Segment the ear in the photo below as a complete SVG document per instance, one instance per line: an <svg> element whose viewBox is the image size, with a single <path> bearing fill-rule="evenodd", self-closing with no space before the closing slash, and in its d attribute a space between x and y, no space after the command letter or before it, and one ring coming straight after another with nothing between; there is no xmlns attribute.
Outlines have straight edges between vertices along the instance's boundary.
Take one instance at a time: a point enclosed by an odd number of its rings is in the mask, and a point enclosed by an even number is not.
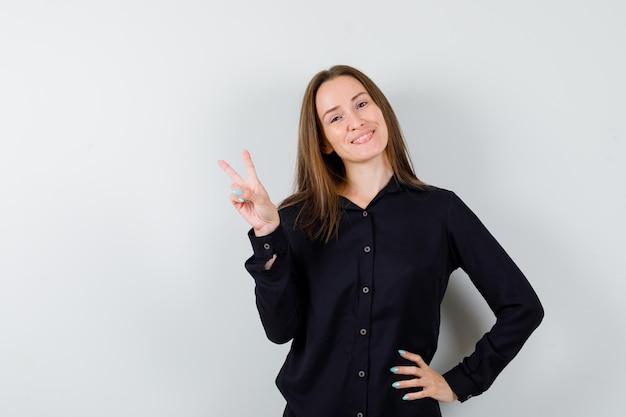
<svg viewBox="0 0 626 417"><path fill-rule="evenodd" d="M333 153L334 151L332 147L325 138L324 140L323 138L323 142L320 147L322 153L328 155Z"/></svg>

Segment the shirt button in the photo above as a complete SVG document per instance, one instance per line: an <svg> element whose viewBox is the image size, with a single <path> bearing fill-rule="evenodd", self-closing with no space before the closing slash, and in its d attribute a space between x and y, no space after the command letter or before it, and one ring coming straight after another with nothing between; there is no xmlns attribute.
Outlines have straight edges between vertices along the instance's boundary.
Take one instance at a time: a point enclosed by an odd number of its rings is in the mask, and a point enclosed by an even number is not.
<svg viewBox="0 0 626 417"><path fill-rule="evenodd" d="M364 417L364 414L362 412L358 412L356 415L356 417Z"/></svg>
<svg viewBox="0 0 626 417"><path fill-rule="evenodd" d="M369 253L371 251L371 247L369 246L365 246L363 250L365 251L363 252Z"/></svg>
<svg viewBox="0 0 626 417"><path fill-rule="evenodd" d="M362 370L358 372L358 376L361 378L364 378L366 374L365 371Z"/></svg>
<svg viewBox="0 0 626 417"><path fill-rule="evenodd" d="M362 291L364 294L368 294L370 291L369 287L366 286L362 288Z"/></svg>
<svg viewBox="0 0 626 417"><path fill-rule="evenodd" d="M367 211L363 211L363 217L367 217L368 216L368 212Z"/></svg>
<svg viewBox="0 0 626 417"><path fill-rule="evenodd" d="M365 328L361 328L363 329L360 329L359 333L364 336L365 335L367 334L367 330Z"/></svg>
<svg viewBox="0 0 626 417"><path fill-rule="evenodd" d="M265 250L266 249L267 250L271 248L271 245L269 243L265 243L263 246Z"/></svg>

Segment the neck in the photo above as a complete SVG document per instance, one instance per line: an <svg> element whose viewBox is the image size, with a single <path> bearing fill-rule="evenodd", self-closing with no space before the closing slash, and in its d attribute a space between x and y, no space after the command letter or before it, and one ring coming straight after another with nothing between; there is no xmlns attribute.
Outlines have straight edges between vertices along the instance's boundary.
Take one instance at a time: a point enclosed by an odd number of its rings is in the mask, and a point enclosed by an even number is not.
<svg viewBox="0 0 626 417"><path fill-rule="evenodd" d="M382 189L387 185L393 174L393 171L386 158L380 158L376 161L370 161L366 163L361 163L355 164L349 163L345 164L347 181L339 193L364 209Z"/></svg>

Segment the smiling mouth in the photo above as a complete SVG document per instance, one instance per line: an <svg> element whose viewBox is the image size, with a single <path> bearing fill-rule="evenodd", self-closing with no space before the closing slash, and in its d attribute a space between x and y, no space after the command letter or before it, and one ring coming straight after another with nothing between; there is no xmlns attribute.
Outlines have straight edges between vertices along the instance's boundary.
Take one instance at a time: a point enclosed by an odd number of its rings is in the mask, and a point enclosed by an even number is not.
<svg viewBox="0 0 626 417"><path fill-rule="evenodd" d="M374 132L375 131L370 131L356 138L349 143L353 144L360 144L368 141L372 136Z"/></svg>

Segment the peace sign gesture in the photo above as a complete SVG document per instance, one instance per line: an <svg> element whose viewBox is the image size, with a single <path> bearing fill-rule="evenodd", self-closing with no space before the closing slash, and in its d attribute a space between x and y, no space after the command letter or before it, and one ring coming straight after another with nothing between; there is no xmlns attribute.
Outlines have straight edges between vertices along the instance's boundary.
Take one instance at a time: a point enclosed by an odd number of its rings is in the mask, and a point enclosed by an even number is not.
<svg viewBox="0 0 626 417"><path fill-rule="evenodd" d="M218 161L219 166L229 175L233 182L231 186L231 193L230 198L235 208L240 214L252 227L256 236L258 237L267 235L273 232L279 225L280 221L277 208L271 201L268 194L258 179L255 168L250 155L248 151L243 151L243 159L246 170L247 179L245 180L226 162L222 160Z"/></svg>

